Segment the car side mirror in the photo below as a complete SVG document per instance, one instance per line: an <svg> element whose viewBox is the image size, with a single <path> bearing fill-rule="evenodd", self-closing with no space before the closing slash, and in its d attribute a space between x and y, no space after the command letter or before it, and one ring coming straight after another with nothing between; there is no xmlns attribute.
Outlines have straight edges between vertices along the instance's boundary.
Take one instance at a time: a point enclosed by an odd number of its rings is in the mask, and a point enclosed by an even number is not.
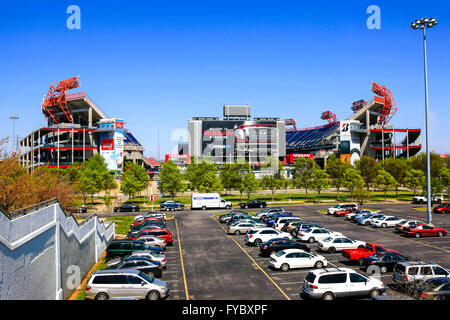
<svg viewBox="0 0 450 320"><path fill-rule="evenodd" d="M144 281L143 281L141 282L141 286L143 286L147 283Z"/></svg>

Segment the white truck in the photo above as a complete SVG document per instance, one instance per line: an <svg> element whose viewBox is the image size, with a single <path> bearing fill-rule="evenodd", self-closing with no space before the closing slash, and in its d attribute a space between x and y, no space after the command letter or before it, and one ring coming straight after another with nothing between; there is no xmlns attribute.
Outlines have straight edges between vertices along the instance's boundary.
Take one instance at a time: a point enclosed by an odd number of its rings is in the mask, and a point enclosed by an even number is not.
<svg viewBox="0 0 450 320"><path fill-rule="evenodd" d="M221 198L219 193L193 193L192 196L191 209L200 209L204 210L209 209L230 209L232 206L231 202L229 202Z"/></svg>
<svg viewBox="0 0 450 320"><path fill-rule="evenodd" d="M425 194L421 194L423 195L420 195L413 197L413 203L415 203L422 204L427 203L427 195ZM443 195L436 194L432 194L431 197L432 204L433 203L440 203L444 200Z"/></svg>

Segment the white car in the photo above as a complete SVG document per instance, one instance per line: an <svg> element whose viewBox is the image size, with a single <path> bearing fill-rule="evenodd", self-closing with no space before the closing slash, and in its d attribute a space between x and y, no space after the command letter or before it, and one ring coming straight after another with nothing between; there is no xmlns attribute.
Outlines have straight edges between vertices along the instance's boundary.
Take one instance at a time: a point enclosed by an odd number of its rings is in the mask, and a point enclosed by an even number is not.
<svg viewBox="0 0 450 320"><path fill-rule="evenodd" d="M382 214L367 214L369 215L364 215L360 217L356 220L358 224L363 225L370 225L371 221L371 219L373 220L385 216Z"/></svg>
<svg viewBox="0 0 450 320"><path fill-rule="evenodd" d="M417 203L422 204L427 203L427 195L425 194L421 195L420 195L413 197L413 203ZM444 201L443 195L431 195L432 204L433 203L440 203Z"/></svg>
<svg viewBox="0 0 450 320"><path fill-rule="evenodd" d="M325 239L318 242L318 249L321 251L325 252L334 253L337 251L341 251L344 249L351 249L362 248L364 247L366 243L362 241L349 239L349 238L348 238L340 236L336 237L329 237Z"/></svg>
<svg viewBox="0 0 450 320"><path fill-rule="evenodd" d="M154 236L148 235L144 235L142 236L137 238L136 240L142 241L148 246L154 246L159 247L163 249L165 249L167 244L165 240Z"/></svg>
<svg viewBox="0 0 450 320"><path fill-rule="evenodd" d="M386 288L382 281L372 277L360 274L349 268L327 268L323 269L310 271L306 276L305 275L302 293L308 297L325 300L334 300L335 298L366 295L372 298L383 294L386 290Z"/></svg>
<svg viewBox="0 0 450 320"><path fill-rule="evenodd" d="M352 207L358 209L358 205L355 203L340 203L342 204L338 204L333 207L327 209L327 214L329 215L333 215L335 211L339 211L344 209L348 207Z"/></svg>
<svg viewBox="0 0 450 320"><path fill-rule="evenodd" d="M414 225L420 224L424 224L425 223L419 220L412 220L402 219L404 220L400 220L395 226L395 231L399 232L403 232L402 231L404 227L408 227L408 228Z"/></svg>
<svg viewBox="0 0 450 320"><path fill-rule="evenodd" d="M379 227L383 228L390 227L395 227L395 225L401 220L397 217L393 216L385 216L383 217L370 222L374 228L375 227Z"/></svg>
<svg viewBox="0 0 450 320"><path fill-rule="evenodd" d="M254 245L259 246L259 245L268 241L274 238L286 238L292 240L292 235L289 233L278 231L272 228L255 228L249 230L245 238L246 243L250 245Z"/></svg>
<svg viewBox="0 0 450 320"><path fill-rule="evenodd" d="M319 269L323 267L327 266L327 261L325 257L311 253L306 252L300 249L285 249L273 254L270 256L269 265L274 268L283 271L288 271L289 269L300 268L315 268Z"/></svg>
<svg viewBox="0 0 450 320"><path fill-rule="evenodd" d="M334 237L343 236L343 234L339 232L335 232L329 229L316 227L312 227L312 228L301 231L299 233L297 236L297 239L311 243L318 241L323 240L329 237Z"/></svg>
<svg viewBox="0 0 450 320"><path fill-rule="evenodd" d="M286 223L292 221L299 221L303 220L299 217L292 216L290 217L285 217L277 218L273 224L273 226L276 230L281 231L281 229L285 224Z"/></svg>

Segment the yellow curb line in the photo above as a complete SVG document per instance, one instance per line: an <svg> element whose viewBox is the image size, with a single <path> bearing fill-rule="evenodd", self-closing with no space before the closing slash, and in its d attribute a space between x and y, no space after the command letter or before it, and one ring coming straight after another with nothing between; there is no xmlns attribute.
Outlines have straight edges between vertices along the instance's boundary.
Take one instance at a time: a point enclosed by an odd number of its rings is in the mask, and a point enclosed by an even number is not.
<svg viewBox="0 0 450 320"><path fill-rule="evenodd" d="M177 233L178 243L182 269L184 285L185 288L186 300L190 300L189 294L188 291L186 278L184 264L182 253L180 237L179 229L178 226L177 221L175 218L175 222Z"/></svg>

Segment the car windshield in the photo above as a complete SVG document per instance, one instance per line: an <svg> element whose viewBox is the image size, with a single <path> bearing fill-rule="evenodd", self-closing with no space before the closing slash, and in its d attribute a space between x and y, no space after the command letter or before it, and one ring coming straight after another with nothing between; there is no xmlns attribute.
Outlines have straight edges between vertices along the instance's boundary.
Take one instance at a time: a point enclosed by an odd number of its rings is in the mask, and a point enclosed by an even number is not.
<svg viewBox="0 0 450 320"><path fill-rule="evenodd" d="M253 234L259 231L257 230L250 230L246 233L249 234Z"/></svg>
<svg viewBox="0 0 450 320"><path fill-rule="evenodd" d="M340 208L340 205L336 205L332 208Z"/></svg>
<svg viewBox="0 0 450 320"><path fill-rule="evenodd" d="M376 253L372 255L371 254L370 258L376 260L378 260L384 255L380 253Z"/></svg>
<svg viewBox="0 0 450 320"><path fill-rule="evenodd" d="M142 277L142 278L150 283L153 283L154 282L154 278L150 277L147 275L143 273L139 273L139 276Z"/></svg>
<svg viewBox="0 0 450 320"><path fill-rule="evenodd" d="M304 231L305 233L309 233L313 230L310 228L306 229Z"/></svg>
<svg viewBox="0 0 450 320"><path fill-rule="evenodd" d="M327 242L328 242L332 240L334 238L330 237L328 237L322 241Z"/></svg>
<svg viewBox="0 0 450 320"><path fill-rule="evenodd" d="M442 203L437 207L445 207L446 205L446 203Z"/></svg>
<svg viewBox="0 0 450 320"><path fill-rule="evenodd" d="M275 252L275 256L279 257L285 254L285 251L282 250L276 253Z"/></svg>

